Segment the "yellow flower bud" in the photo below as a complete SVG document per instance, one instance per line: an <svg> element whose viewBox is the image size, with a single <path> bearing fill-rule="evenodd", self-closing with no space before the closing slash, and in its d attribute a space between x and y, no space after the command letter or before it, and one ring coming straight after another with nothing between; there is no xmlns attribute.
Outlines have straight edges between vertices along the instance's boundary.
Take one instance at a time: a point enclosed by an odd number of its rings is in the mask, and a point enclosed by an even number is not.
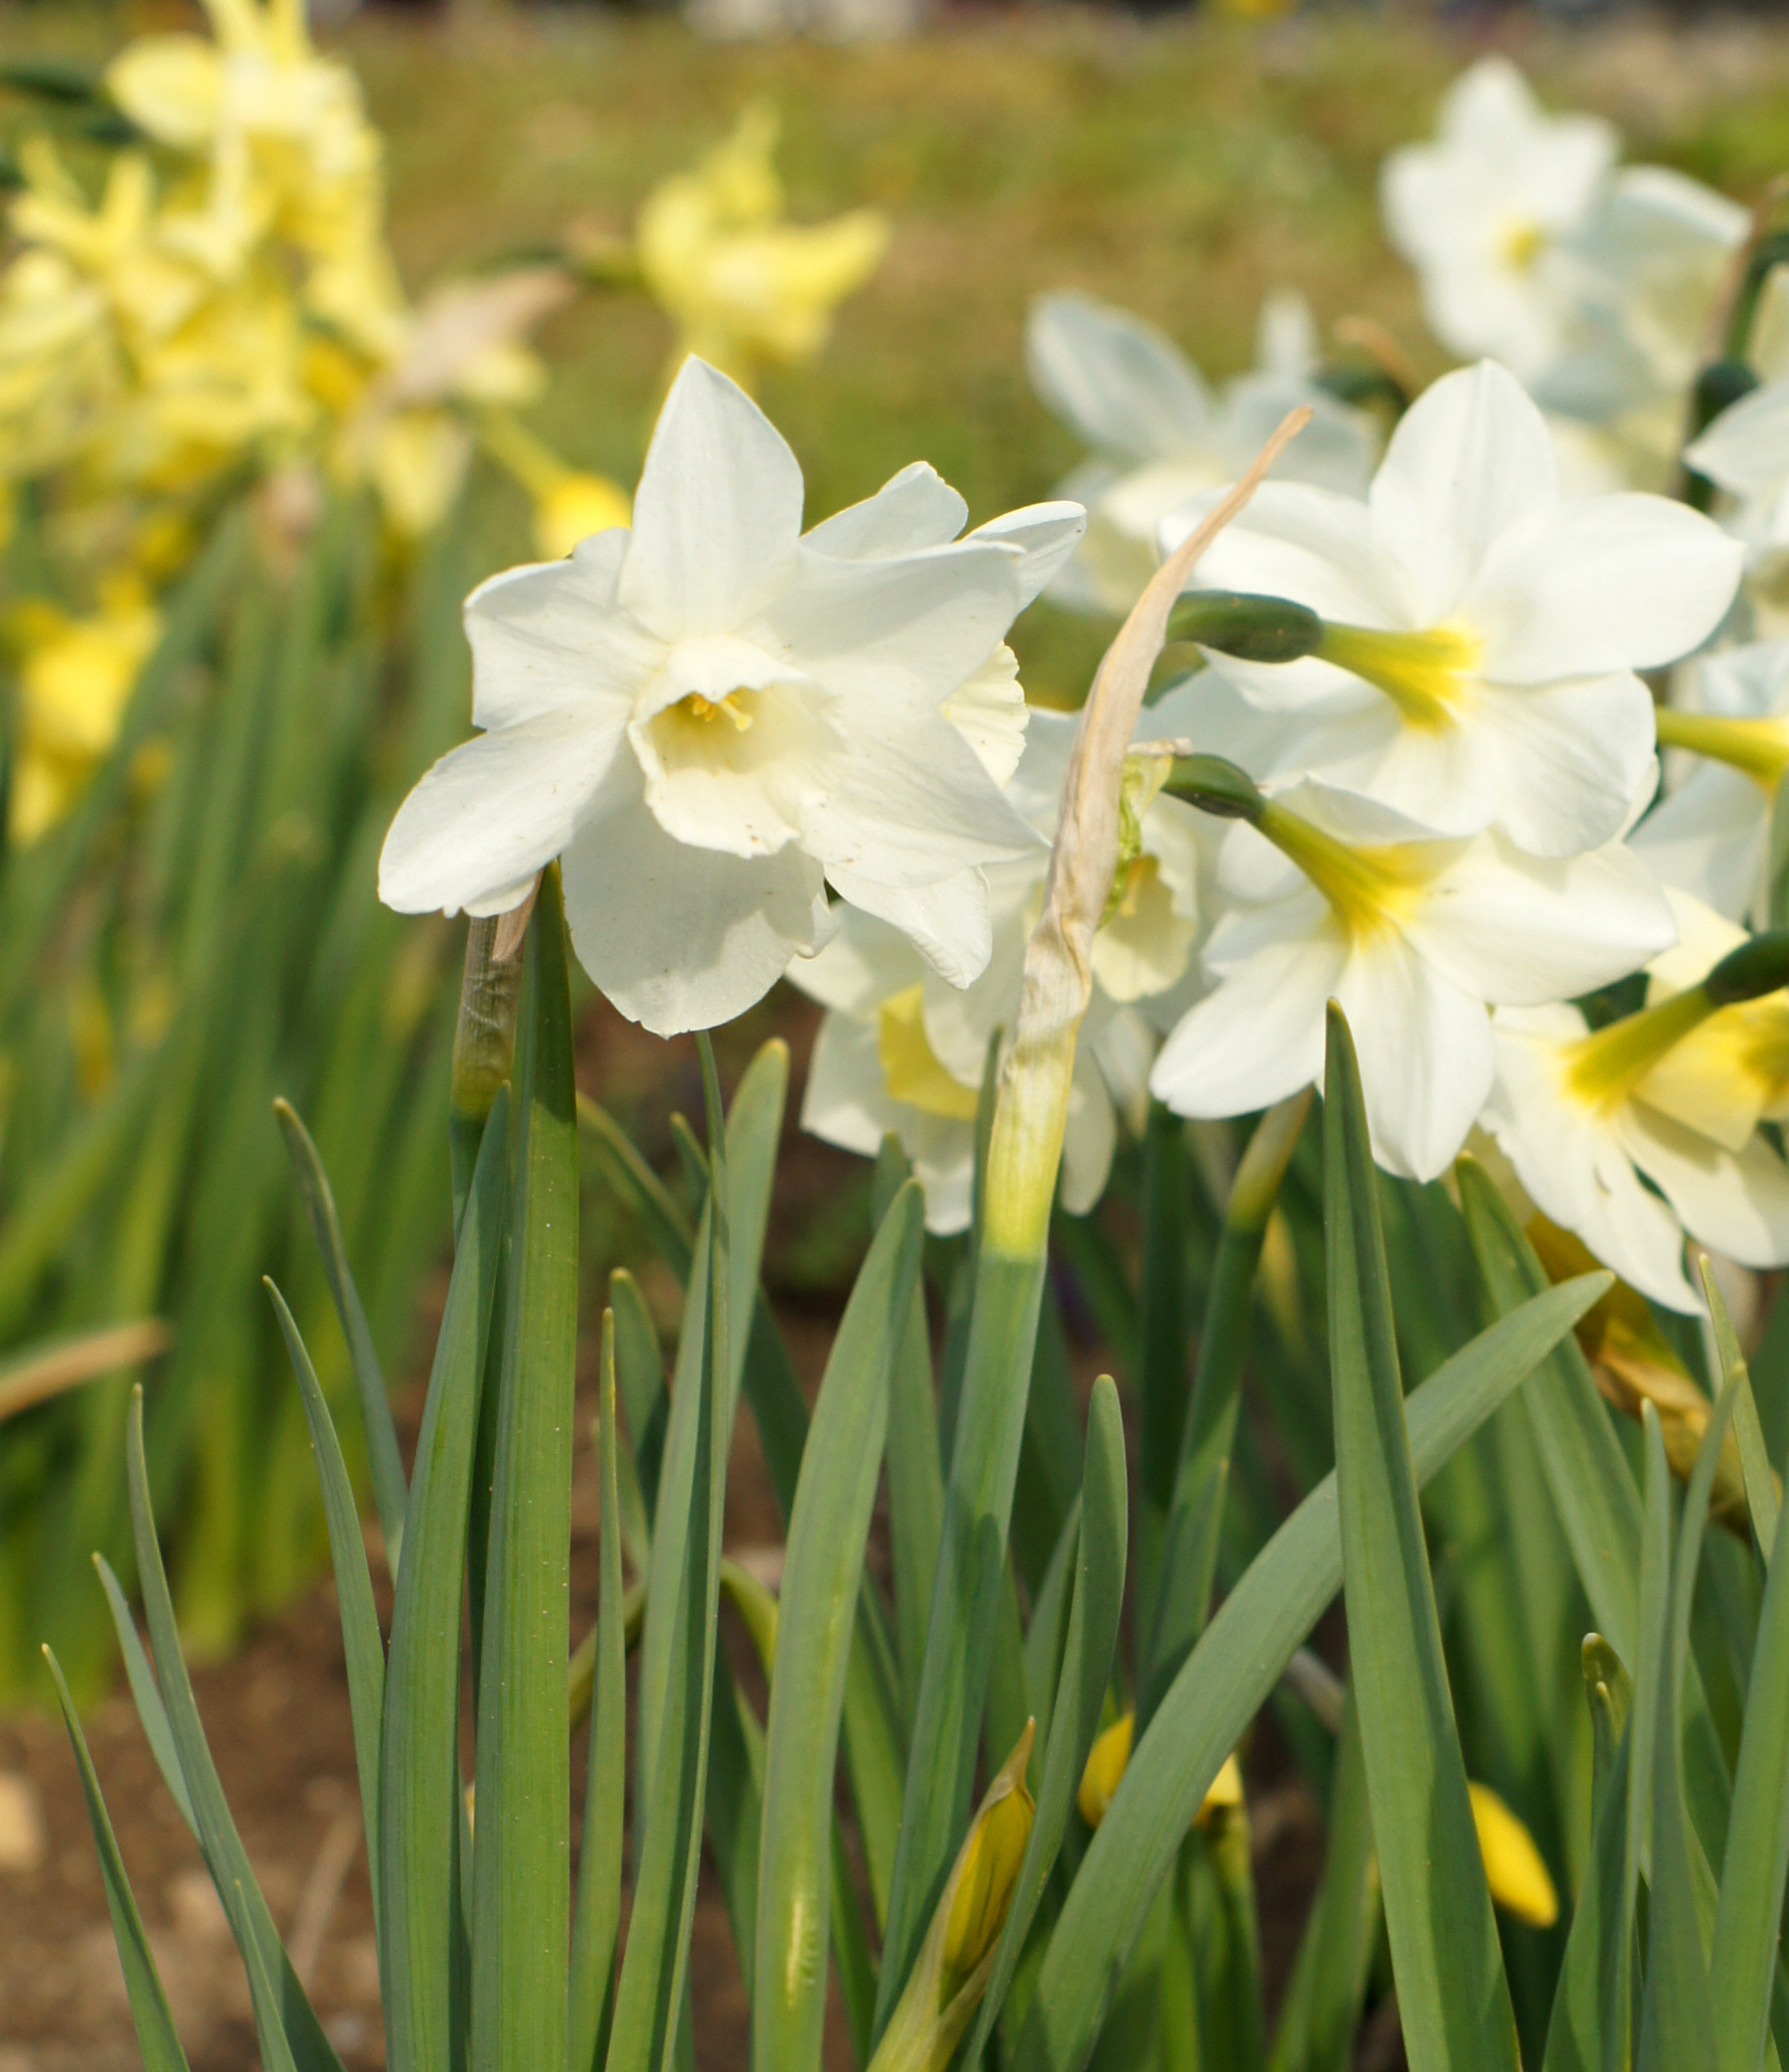
<svg viewBox="0 0 1789 2072"><path fill-rule="evenodd" d="M1125 1772L1131 1751L1134 1728L1134 1713L1127 1713L1096 1738L1089 1753L1077 1793L1077 1809L1090 1829L1099 1826Z"/></svg>
<svg viewBox="0 0 1789 2072"><path fill-rule="evenodd" d="M944 1992L951 1994L992 1951L1005 1923L1034 1817L1034 1802L1020 1779L1014 1779L1011 1790L984 1806L967 1839L953 1886L943 1943Z"/></svg>
<svg viewBox="0 0 1789 2072"><path fill-rule="evenodd" d="M1527 1829L1493 1790L1473 1781L1468 1786L1473 1816L1490 1890L1495 1903L1537 1929L1550 1927L1558 1918L1557 1894L1544 1860Z"/></svg>

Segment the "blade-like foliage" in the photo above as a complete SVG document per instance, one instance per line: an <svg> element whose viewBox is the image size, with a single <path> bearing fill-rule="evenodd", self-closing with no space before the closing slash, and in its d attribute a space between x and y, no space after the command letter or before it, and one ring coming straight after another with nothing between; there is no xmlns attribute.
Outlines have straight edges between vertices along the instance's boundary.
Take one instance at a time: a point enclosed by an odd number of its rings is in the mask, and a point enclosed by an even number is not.
<svg viewBox="0 0 1789 2072"><path fill-rule="evenodd" d="M1325 1096L1325 1221L1339 1499L1352 1673L1405 2050L1413 2072L1453 2072L1520 2065L1515 2018L1467 1789L1407 1434L1374 1166L1354 1044L1340 1009L1331 1005Z"/></svg>
<svg viewBox="0 0 1789 2072"><path fill-rule="evenodd" d="M753 2063L798 2071L819 2065L823 2032L831 1878L835 1759L865 1547L884 1450L893 1366L900 1351L917 1277L923 1203L916 1184L908 1183L892 1202L861 1271L835 1341L806 1442L785 1558L766 1742L752 2009Z"/></svg>

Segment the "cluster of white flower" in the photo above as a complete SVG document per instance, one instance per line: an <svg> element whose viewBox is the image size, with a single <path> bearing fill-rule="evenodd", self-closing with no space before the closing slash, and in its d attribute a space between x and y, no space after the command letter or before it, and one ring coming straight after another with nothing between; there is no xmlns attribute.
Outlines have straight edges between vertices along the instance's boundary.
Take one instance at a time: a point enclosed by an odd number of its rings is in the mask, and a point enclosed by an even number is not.
<svg viewBox="0 0 1789 2072"><path fill-rule="evenodd" d="M1432 1180L1470 1140L1639 1290L1690 1311L1684 1232L1744 1265L1789 1261L1789 1169L1766 1126L1789 1114L1789 1000L1774 942L1758 954L1741 922L1765 918L1772 799L1789 760L1789 642L1752 642L1789 530L1789 382L1742 400L1689 449L1689 464L1725 492L1713 516L1650 490L1664 398L1687 423L1699 334L1745 234L1742 212L1670 173L1616 169L1614 134L1591 118L1545 116L1513 68L1490 61L1454 89L1437 142L1396 153L1384 176L1386 217L1446 344L1491 356L1434 384L1401 414L1375 473L1377 420L1326 393L1309 312L1282 296L1263 313L1261 366L1218 393L1149 325L1076 295L1041 300L1027 342L1038 391L1093 449L1062 497L964 533L964 502L922 464L806 534L796 459L745 395L698 360L674 384L642 476L631 530L600 533L565 560L499 575L468 600L478 735L428 775L398 817L382 865L383 895L404 910L505 911L557 856L577 955L622 1012L668 1034L740 1013L785 974L825 1007L803 1112L810 1129L868 1154L893 1130L917 1164L936 1231L968 1221L976 1109L991 1044L1016 1019L1025 946L1042 908L1075 721L1026 705L1006 631L1044 586L1071 607L1124 610L1295 404L1313 421L1194 570L1196 590L1256 597L1307 632L1274 654L1194 617L1215 645L1141 717L1118 877L1095 946L1062 1159L1063 1205L1085 1210L1104 1189L1121 1112L1136 1123L1149 1093L1188 1117L1246 1115L1321 1078L1326 1002L1339 1000L1354 1030L1377 1156L1391 1173ZM1594 488L1557 419L1569 407L1605 444ZM1577 1004L1627 980L1631 1012L1590 1022ZM1639 673L1680 665L1665 709Z"/></svg>

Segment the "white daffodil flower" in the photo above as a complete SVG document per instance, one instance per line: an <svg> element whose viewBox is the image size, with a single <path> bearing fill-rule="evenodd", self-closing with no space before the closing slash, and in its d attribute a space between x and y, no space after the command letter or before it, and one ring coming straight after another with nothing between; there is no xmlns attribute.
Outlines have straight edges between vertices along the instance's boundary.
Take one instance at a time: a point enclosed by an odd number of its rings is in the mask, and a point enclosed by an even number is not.
<svg viewBox="0 0 1789 2072"><path fill-rule="evenodd" d="M1749 644L1703 658L1681 678L1693 704L1660 709L1657 721L1672 787L1660 805L1637 827L1632 840L1664 883L1682 888L1732 920L1758 910L1765 894L1770 823L1776 792L1789 765L1789 640Z"/></svg>
<svg viewBox="0 0 1789 2072"><path fill-rule="evenodd" d="M1708 352L1710 320L1750 223L1747 212L1725 197L1671 169L1641 165L1621 170L1560 250L1571 276L1570 309L1558 352L1546 367L1533 371L1531 386L1542 406L1598 427L1624 451L1631 480L1646 488L1666 488L1682 442L1690 387Z"/></svg>
<svg viewBox="0 0 1789 2072"><path fill-rule="evenodd" d="M1306 404L1314 417L1275 468L1275 475L1354 493L1365 486L1379 439L1372 418L1337 401L1316 385L1317 341L1308 306L1291 290L1268 297L1260 313L1256 369L1214 391L1194 364L1157 328L1122 310L1076 293L1047 294L1033 303L1027 327L1027 360L1034 388L1048 406L1087 444L1094 456L1063 480L1059 493L1088 507L1088 532L1079 551L1053 584L1052 597L1072 608L1121 614L1129 609L1159 562L1158 528L1164 516L1202 490L1233 482L1246 468L1289 410Z"/></svg>
<svg viewBox="0 0 1789 2072"><path fill-rule="evenodd" d="M1440 342L1463 357L1493 356L1526 378L1545 367L1560 349L1569 294L1568 270L1561 265L1558 241L1587 219L1614 164L1620 143L1612 125L1590 115L1545 113L1518 68L1502 57L1487 57L1458 78L1443 103L1436 140L1402 147L1388 155L1381 175L1382 212L1390 242L1418 273L1426 319Z"/></svg>
<svg viewBox="0 0 1789 2072"><path fill-rule="evenodd" d="M1042 848L1035 856L988 868L994 944L985 970L962 992L946 986L898 931L868 913L845 911L836 934L815 956L790 966L789 980L828 1009L815 1041L802 1110L802 1126L831 1143L873 1157L888 1132L896 1135L924 1186L927 1227L942 1235L962 1230L970 1219L976 1108L990 1040L1015 1025L1026 945L1040 913L1050 856ZM1076 1056L1062 1156L1062 1202L1073 1213L1087 1213L1106 1187L1120 1113L1139 1124L1156 1040L1141 1005L1185 983L1194 970L1204 819L1179 801L1157 797L1141 815L1135 854L1122 861L1113 911L1093 942L1094 989ZM1035 710L1010 797L1043 837L1054 831L1075 716Z"/></svg>
<svg viewBox="0 0 1789 2072"><path fill-rule="evenodd" d="M1199 562L1197 586L1278 594L1313 608L1327 623L1315 654L1280 665L1215 660L1252 703L1292 718L1274 774L1310 774L1369 795L1446 836L1497 827L1532 855L1560 858L1600 847L1622 831L1653 782L1653 700L1635 672L1688 654L1719 623L1737 587L1743 552L1708 520L1675 502L1640 494L1569 498L1560 494L1553 448L1542 413L1508 371L1489 361L1436 382L1400 421L1364 504L1309 485L1269 482ZM1166 521L1163 541L1171 548L1198 522L1196 506Z"/></svg>
<svg viewBox="0 0 1789 2072"><path fill-rule="evenodd" d="M1220 853L1220 879L1234 903L1216 925L1204 950L1205 969L1219 982L1170 1035L1150 1080L1153 1093L1183 1115L1218 1118L1256 1112L1322 1079L1327 1002L1340 1002L1357 1044L1376 1159L1390 1172L1426 1181L1455 1157L1491 1089L1494 1065L1489 1006L1544 1004L1620 978L1671 942L1671 913L1645 868L1619 844L1568 860L1537 860L1495 832L1449 841L1378 803L1307 780L1280 797L1256 804Z"/></svg>
<svg viewBox="0 0 1789 2072"><path fill-rule="evenodd" d="M1499 1010L1493 1020L1497 1070L1483 1120L1534 1201L1553 1221L1575 1232L1595 1256L1640 1292L1671 1309L1695 1314L1704 1307L1683 1269L1683 1233L1739 1264L1761 1268L1789 1261L1789 1168L1762 1139L1748 1132L1737 1149L1689 1126L1648 1097L1668 1050L1648 1043L1642 1015L1592 1034L1577 1009L1558 1005Z"/></svg>
<svg viewBox="0 0 1789 2072"><path fill-rule="evenodd" d="M666 398L634 503L633 525L584 540L569 559L516 569L483 583L466 602L478 736L437 762L402 807L381 855L380 895L398 910L496 913L518 904L539 869L559 857L573 944L586 972L622 1011L661 1035L717 1024L740 1013L831 930L826 887L909 930L965 980L986 960L989 922L981 866L1032 853L1040 842L998 785L1018 693L1000 657L1007 626L1079 538L1080 512L1064 505L1036 507L951 544L964 506L926 471L908 471L878 498L801 537L802 477L792 452L752 401L715 369L691 360Z"/></svg>

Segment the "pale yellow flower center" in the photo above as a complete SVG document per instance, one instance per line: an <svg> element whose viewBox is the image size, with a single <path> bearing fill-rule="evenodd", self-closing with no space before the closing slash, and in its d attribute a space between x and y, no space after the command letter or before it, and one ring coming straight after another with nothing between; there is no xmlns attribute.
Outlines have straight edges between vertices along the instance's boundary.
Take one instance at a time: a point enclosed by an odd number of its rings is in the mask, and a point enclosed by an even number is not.
<svg viewBox="0 0 1789 2072"><path fill-rule="evenodd" d="M1389 631L1328 623L1316 652L1323 658L1355 674L1389 698L1409 724L1437 731L1450 724L1466 700L1483 658L1482 642L1468 628L1446 625L1418 631Z"/></svg>
<svg viewBox="0 0 1789 2072"><path fill-rule="evenodd" d="M1661 708L1657 715L1658 739L1663 746L1683 748L1741 770L1769 794L1775 791L1789 765L1789 717L1734 717Z"/></svg>
<svg viewBox="0 0 1789 2072"><path fill-rule="evenodd" d="M1607 1114L1622 1104L1661 1059L1714 1012L1706 990L1698 985L1660 1004L1615 1022L1570 1045L1565 1055L1564 1083L1567 1091L1583 1105Z"/></svg>
<svg viewBox="0 0 1789 2072"><path fill-rule="evenodd" d="M934 1052L923 1025L924 983L916 982L883 1002L878 1023L878 1053L889 1095L928 1113L950 1119L974 1122L980 1094L953 1076Z"/></svg>
<svg viewBox="0 0 1789 2072"><path fill-rule="evenodd" d="M1433 871L1432 844L1354 846L1328 834L1270 800L1258 824L1259 831L1295 863L1327 900L1344 931L1354 940L1400 928L1418 906Z"/></svg>
<svg viewBox="0 0 1789 2072"><path fill-rule="evenodd" d="M1546 234L1540 225L1528 219L1514 219L1505 226L1499 241L1501 254L1507 264L1517 271L1528 271L1537 263L1546 243Z"/></svg>
<svg viewBox="0 0 1789 2072"><path fill-rule="evenodd" d="M751 694L742 688L733 691L717 702L693 692L668 710L699 725L708 724L723 716L741 733L749 729L753 722L753 716L747 702Z"/></svg>

